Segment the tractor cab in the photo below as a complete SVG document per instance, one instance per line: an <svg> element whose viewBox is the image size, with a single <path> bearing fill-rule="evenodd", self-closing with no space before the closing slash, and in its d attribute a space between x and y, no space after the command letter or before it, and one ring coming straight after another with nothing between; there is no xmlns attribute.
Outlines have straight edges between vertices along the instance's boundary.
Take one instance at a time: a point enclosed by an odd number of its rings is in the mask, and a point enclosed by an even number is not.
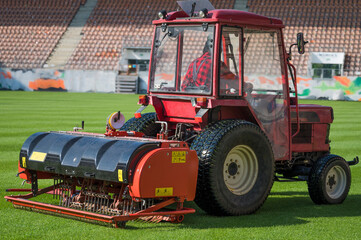
<svg viewBox="0 0 361 240"><path fill-rule="evenodd" d="M277 158L289 159L289 124L290 110L289 85L287 73L286 54L282 38L282 30L284 26L281 20L266 17L236 10L200 10L198 15L192 17L184 11L180 11L168 13L164 11L160 12L161 19L153 21L155 31L152 52L147 101L154 106L157 114L158 120L166 122L170 131L175 131L177 124L181 122L193 125L193 129L199 131L210 123L227 119L243 119L256 124L262 128L274 144Z"/></svg>

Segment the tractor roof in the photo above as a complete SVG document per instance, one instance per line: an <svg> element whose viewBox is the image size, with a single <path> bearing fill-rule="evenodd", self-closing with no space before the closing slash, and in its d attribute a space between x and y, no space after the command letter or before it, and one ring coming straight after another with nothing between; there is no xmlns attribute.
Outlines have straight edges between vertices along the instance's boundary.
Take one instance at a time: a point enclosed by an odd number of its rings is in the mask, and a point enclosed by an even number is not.
<svg viewBox="0 0 361 240"><path fill-rule="evenodd" d="M191 23L204 22L213 23L217 22L224 23L230 23L244 25L248 25L268 27L277 28L282 28L284 27L283 23L280 19L267 17L253 13L230 9L218 9L216 10L212 10L208 12L207 17L203 18L197 17L190 17L183 11L177 11L168 13L165 19L154 20L152 24L173 23Z"/></svg>

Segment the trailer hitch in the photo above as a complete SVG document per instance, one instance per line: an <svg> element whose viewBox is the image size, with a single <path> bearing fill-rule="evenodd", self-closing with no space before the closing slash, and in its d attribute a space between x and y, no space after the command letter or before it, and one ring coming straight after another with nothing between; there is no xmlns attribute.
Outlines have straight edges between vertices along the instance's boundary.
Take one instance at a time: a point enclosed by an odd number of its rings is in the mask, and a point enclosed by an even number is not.
<svg viewBox="0 0 361 240"><path fill-rule="evenodd" d="M350 165L349 166L357 165L359 162L359 157L357 156L351 161L346 162Z"/></svg>

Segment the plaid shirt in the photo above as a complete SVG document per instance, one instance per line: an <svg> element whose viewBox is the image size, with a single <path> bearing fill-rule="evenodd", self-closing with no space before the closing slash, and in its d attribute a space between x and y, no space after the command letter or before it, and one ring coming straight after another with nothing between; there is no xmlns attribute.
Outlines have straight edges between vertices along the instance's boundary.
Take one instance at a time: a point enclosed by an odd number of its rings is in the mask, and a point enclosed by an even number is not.
<svg viewBox="0 0 361 240"><path fill-rule="evenodd" d="M211 61L211 57L208 51L199 58L193 61L192 62L189 66L181 87L182 91L185 91L187 87L192 86L190 87L195 87L206 86L206 90L209 91L210 87L211 70L212 68Z"/></svg>
<svg viewBox="0 0 361 240"><path fill-rule="evenodd" d="M208 91L210 90L211 69L212 69L211 61L211 57L208 51L199 58L193 61L188 68L188 69L181 86L182 91L185 91L187 87L192 86L190 87L195 87L206 86L205 90ZM220 73L222 79L227 79L236 80L237 78L228 68L224 62L221 62L221 66Z"/></svg>

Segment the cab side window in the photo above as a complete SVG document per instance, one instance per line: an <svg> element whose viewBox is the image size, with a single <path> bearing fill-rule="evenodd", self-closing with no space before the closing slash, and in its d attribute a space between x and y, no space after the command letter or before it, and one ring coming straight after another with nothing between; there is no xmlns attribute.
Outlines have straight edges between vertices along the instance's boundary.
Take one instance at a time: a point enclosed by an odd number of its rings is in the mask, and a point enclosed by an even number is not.
<svg viewBox="0 0 361 240"><path fill-rule="evenodd" d="M241 40L242 32L241 28L232 27L228 27L224 26L222 29L222 34L220 50L220 59L218 72L219 72L219 91L220 96L240 96L242 95L240 74L241 70L241 61L240 63L241 55Z"/></svg>

